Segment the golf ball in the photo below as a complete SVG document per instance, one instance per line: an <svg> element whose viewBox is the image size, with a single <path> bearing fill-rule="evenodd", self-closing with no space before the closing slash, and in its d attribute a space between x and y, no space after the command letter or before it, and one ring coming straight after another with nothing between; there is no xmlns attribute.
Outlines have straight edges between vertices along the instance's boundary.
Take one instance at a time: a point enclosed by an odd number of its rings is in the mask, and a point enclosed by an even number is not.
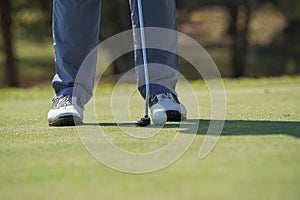
<svg viewBox="0 0 300 200"><path fill-rule="evenodd" d="M160 125L160 126L165 124L167 120L167 116L165 112L161 111L156 111L158 112L153 113L152 117L152 121L153 121L155 125Z"/></svg>

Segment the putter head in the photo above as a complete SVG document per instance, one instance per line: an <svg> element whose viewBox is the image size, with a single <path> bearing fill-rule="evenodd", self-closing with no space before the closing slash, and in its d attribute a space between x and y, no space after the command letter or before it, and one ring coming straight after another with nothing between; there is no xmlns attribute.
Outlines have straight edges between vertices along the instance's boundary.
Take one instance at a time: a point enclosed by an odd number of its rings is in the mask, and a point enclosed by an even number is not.
<svg viewBox="0 0 300 200"><path fill-rule="evenodd" d="M147 116L143 117L145 118L141 118L141 120L137 121L135 124L138 126L144 127L149 125L151 122L150 118Z"/></svg>

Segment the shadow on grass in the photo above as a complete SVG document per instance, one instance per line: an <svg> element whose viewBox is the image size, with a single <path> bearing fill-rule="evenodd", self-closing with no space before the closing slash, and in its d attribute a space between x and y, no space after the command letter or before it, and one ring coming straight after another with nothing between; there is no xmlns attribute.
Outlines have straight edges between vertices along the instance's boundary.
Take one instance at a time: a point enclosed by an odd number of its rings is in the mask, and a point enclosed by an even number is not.
<svg viewBox="0 0 300 200"><path fill-rule="evenodd" d="M300 137L300 122L288 121L262 121L242 120L226 120L221 135L226 136L232 136L255 135L274 135L281 134L288 135L296 137ZM199 123L199 128L198 126L197 134L201 135L205 135L207 131L209 126L210 120L205 120L194 119L186 121L189 123L194 124ZM195 134L192 132L187 129L180 131L183 133Z"/></svg>
<svg viewBox="0 0 300 200"><path fill-rule="evenodd" d="M120 126L124 127L128 126L129 127L136 127L138 126L133 123L134 122L130 123L119 123L121 124L115 123L106 122L102 123L101 122L99 123L84 123L85 126L96 126L111 127L115 127ZM171 124L166 124L165 123L164 128L176 128L180 127L180 123L173 123ZM161 128L161 126L156 126L152 124L151 125L144 127L147 128Z"/></svg>
<svg viewBox="0 0 300 200"><path fill-rule="evenodd" d="M276 135L280 134L293 136L296 137L300 137L300 122L292 121L262 121L240 120L226 120L222 132L221 136L232 136L255 135ZM193 125L197 125L199 122L199 126L196 134L202 135L206 134L211 120L190 119L192 120L187 120L183 122L188 127L189 123L193 128ZM86 124L84 125L107 126L118 126L118 123L95 123L91 124ZM176 128L180 127L180 123L167 123L163 128ZM188 128L180 131L181 133L192 134L196 133L188 129ZM148 128L159 128L161 127L152 125Z"/></svg>

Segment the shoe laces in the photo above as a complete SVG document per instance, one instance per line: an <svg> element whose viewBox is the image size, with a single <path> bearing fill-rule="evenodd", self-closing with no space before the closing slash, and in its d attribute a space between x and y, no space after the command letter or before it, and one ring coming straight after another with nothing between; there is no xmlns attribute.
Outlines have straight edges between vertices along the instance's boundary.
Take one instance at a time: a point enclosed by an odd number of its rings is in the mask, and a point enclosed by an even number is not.
<svg viewBox="0 0 300 200"><path fill-rule="evenodd" d="M150 99L150 104L152 105L158 102L165 102L174 103L178 103L178 99L177 101L176 96L171 93L169 93L163 92L165 93L156 94L158 95L153 95Z"/></svg>
<svg viewBox="0 0 300 200"><path fill-rule="evenodd" d="M53 101L53 108L67 107L68 105L72 105L72 96L70 95L63 95L55 97L54 97L52 101Z"/></svg>

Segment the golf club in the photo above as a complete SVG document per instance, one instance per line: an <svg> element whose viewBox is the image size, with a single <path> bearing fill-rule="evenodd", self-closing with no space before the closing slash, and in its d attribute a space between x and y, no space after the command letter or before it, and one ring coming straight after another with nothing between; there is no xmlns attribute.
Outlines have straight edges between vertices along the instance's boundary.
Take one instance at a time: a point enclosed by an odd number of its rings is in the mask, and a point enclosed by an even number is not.
<svg viewBox="0 0 300 200"><path fill-rule="evenodd" d="M148 109L149 93L150 93L149 88L149 84L148 65L146 49L145 35L144 30L144 26L143 13L141 0L137 0L138 6L139 19L140 27L140 31L142 47L143 64L144 70L144 74L146 91L145 98L144 113L144 117L135 123L138 126L148 126L151 122L150 118L149 117Z"/></svg>

